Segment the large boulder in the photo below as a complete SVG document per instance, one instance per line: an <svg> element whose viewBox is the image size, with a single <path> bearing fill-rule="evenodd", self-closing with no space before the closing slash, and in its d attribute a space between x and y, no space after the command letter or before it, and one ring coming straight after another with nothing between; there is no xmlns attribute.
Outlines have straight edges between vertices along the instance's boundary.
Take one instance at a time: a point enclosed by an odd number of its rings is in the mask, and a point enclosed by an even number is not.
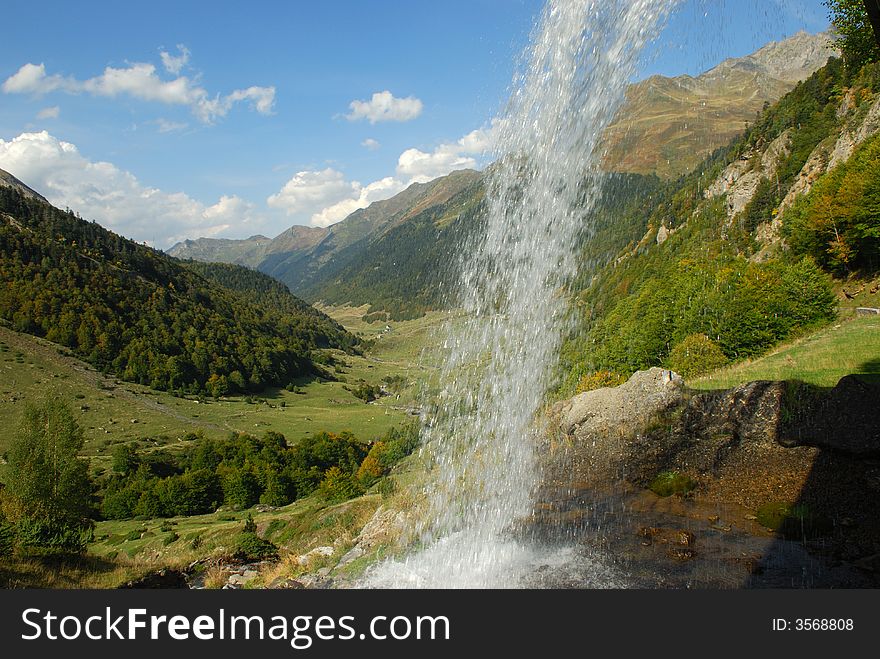
<svg viewBox="0 0 880 659"><path fill-rule="evenodd" d="M683 398L683 379L672 371L655 367L645 371L635 372L626 383L617 387L598 389L582 393L553 406L551 413L557 419L560 430L567 435L582 439L592 439L597 435L611 431L616 433L623 427L635 429L651 420L658 414L680 404Z"/></svg>
<svg viewBox="0 0 880 659"><path fill-rule="evenodd" d="M682 377L672 371L655 367L632 375L623 385L585 392L554 405L550 412L552 428L551 441L547 451L542 451L547 478L555 482L575 480L597 481L612 480L621 475L617 473L627 456L627 445L631 437L659 416L682 405L684 398L684 383Z"/></svg>

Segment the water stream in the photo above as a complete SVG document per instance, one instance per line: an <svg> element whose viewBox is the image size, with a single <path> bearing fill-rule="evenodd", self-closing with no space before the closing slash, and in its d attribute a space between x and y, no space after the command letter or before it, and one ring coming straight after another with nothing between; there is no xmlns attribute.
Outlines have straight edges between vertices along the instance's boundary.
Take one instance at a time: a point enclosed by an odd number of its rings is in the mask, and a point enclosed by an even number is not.
<svg viewBox="0 0 880 659"><path fill-rule="evenodd" d="M448 324L443 345L443 366L439 378L439 405L425 420L422 442L434 461L427 506L420 531L420 548L403 559L380 564L368 577L369 585L381 587L496 587L529 585L528 576L540 565L564 564L571 559L565 549L542 550L514 539L507 531L530 513L537 478L535 446L536 421L556 364L568 313L565 287L576 272L576 245L590 229L590 213L601 191L599 139L623 101L626 86L633 78L643 47L658 34L678 0L548 0L523 58L524 66L514 80L508 106L496 123L495 163L487 176L486 228L478 243L465 249L456 303L464 314ZM615 585L615 575L598 562L580 569L595 576L594 586Z"/></svg>

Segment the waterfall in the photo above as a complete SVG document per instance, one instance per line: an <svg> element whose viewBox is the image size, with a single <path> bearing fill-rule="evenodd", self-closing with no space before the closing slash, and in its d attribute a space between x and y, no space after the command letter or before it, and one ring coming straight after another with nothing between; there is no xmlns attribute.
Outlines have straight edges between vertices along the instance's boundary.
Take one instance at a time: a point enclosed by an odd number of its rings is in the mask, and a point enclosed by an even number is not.
<svg viewBox="0 0 880 659"><path fill-rule="evenodd" d="M536 482L536 417L546 394L558 356L567 316L567 285L577 270L576 247L590 227L591 210L601 191L600 137L620 106L644 45L657 35L677 0L548 0L525 53L523 71L515 77L508 106L496 123L496 161L487 174L485 230L477 242L464 248L457 303L462 312L447 323L436 408L425 421L422 442L434 461L420 548L403 559L380 564L368 577L368 585L411 587L498 587L519 585L522 573L537 560L548 561L505 533L518 520L529 515Z"/></svg>

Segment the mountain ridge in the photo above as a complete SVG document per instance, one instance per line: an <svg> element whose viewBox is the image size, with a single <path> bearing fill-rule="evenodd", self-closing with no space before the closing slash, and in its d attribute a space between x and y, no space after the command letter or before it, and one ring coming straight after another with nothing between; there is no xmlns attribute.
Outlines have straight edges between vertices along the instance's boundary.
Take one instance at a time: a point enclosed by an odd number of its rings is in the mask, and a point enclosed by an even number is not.
<svg viewBox="0 0 880 659"><path fill-rule="evenodd" d="M627 89L627 101L605 133L605 168L611 171L646 174L655 173L666 179L675 178L691 170L715 149L726 145L745 130L767 103L774 103L799 82L806 79L837 53L828 33L812 34L800 32L784 40L771 42L749 55L739 58L729 58L698 76L683 75L674 77L652 76Z"/></svg>

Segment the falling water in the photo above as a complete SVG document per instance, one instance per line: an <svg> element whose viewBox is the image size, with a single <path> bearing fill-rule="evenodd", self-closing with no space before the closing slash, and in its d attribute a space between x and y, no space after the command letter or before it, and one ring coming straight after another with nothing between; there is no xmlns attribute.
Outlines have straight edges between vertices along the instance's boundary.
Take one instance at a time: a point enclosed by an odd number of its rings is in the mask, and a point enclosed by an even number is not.
<svg viewBox="0 0 880 659"><path fill-rule="evenodd" d="M505 533L517 520L529 514L536 482L536 415L544 399L558 355L567 312L565 289L576 269L576 245L589 226L590 213L599 193L600 137L622 102L626 85L634 74L642 47L658 33L676 0L549 0L525 55L526 69L516 79L506 113L497 121L496 162L486 179L486 230L476 245L468 246L461 271L458 306L464 313L448 324L437 409L425 423L422 440L435 461L420 549L403 560L380 564L370 577L371 585L414 587L484 587L515 586L535 562L565 561L565 556L540 556Z"/></svg>

